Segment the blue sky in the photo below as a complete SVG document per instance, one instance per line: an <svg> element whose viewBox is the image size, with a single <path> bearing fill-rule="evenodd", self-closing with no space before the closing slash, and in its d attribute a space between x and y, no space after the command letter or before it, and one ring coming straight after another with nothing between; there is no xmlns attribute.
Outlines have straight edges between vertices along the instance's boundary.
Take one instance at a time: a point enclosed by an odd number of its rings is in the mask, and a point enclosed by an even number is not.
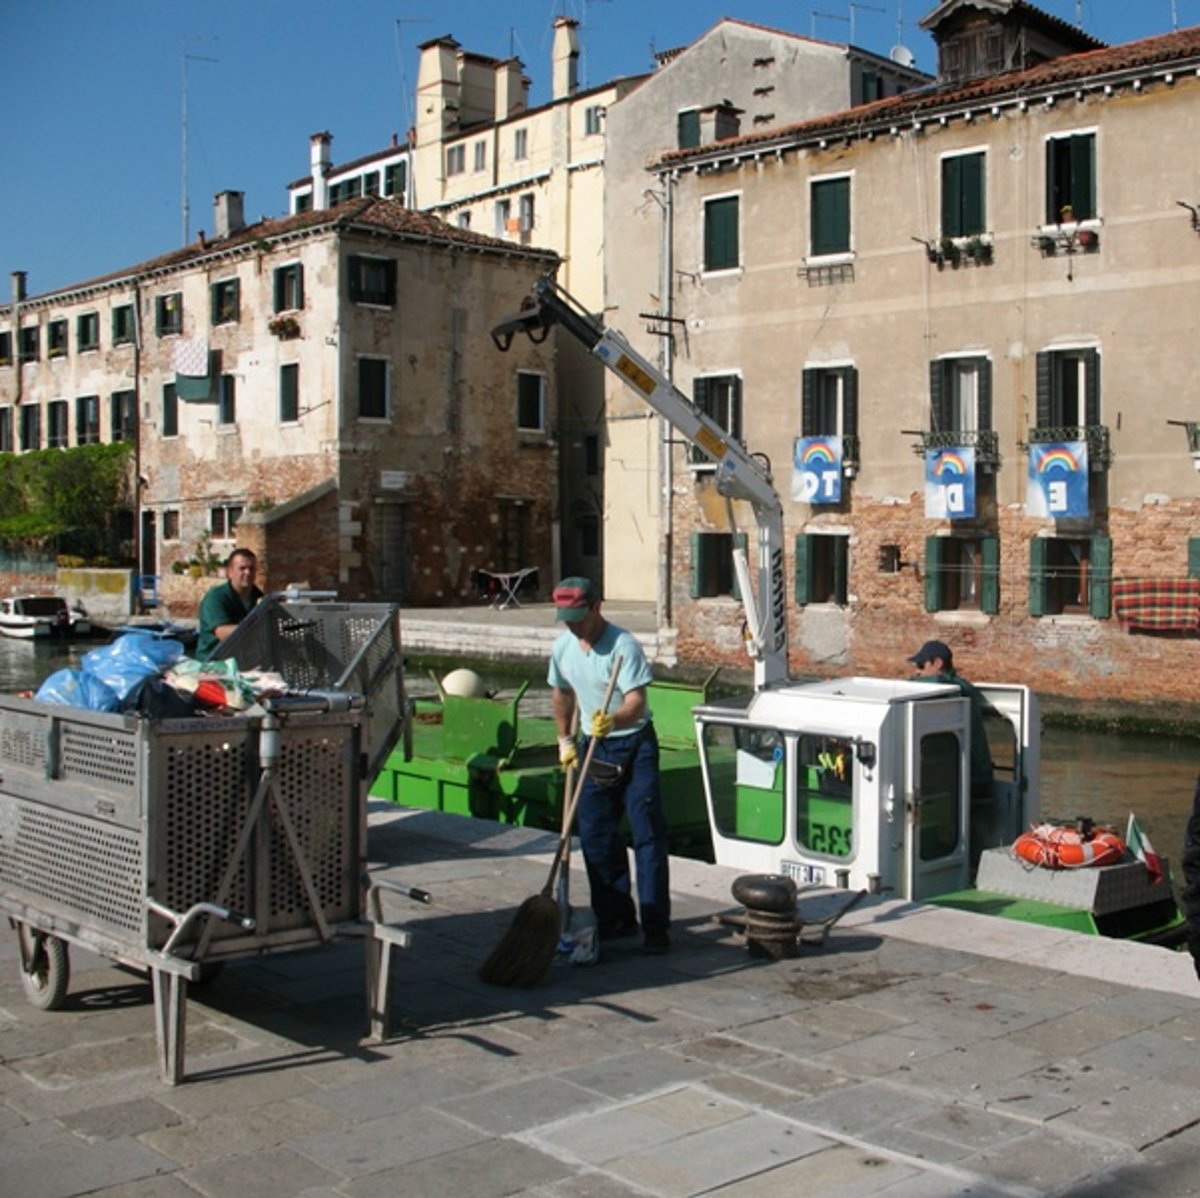
<svg viewBox="0 0 1200 1198"><path fill-rule="evenodd" d="M224 188L245 192L247 220L286 211L286 183L308 172L309 134L329 129L338 163L384 147L410 125L418 43L450 33L467 49L489 56L520 56L532 81L531 102L548 100L551 23L563 12L581 21L583 83L589 86L650 69L653 52L688 44L724 15L837 42L852 41L884 55L901 39L925 70L934 69L933 43L916 24L936 0L802 0L411 0L0 0L0 111L4 112L5 150L0 185L0 303L9 300L8 272L25 269L33 296L129 266L183 245L183 81L186 62L189 232L212 227L212 196ZM1085 29L1101 40L1118 43L1200 23L1200 0L1043 0L1041 7L1072 23L1081 11Z"/></svg>

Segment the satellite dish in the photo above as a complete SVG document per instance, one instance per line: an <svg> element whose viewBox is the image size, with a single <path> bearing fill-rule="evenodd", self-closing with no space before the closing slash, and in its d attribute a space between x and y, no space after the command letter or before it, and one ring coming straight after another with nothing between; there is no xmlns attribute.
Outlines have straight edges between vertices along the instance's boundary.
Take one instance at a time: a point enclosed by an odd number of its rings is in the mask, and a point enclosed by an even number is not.
<svg viewBox="0 0 1200 1198"><path fill-rule="evenodd" d="M890 59L899 65L910 68L914 66L915 62L915 57L911 50L901 44L894 45L889 53Z"/></svg>

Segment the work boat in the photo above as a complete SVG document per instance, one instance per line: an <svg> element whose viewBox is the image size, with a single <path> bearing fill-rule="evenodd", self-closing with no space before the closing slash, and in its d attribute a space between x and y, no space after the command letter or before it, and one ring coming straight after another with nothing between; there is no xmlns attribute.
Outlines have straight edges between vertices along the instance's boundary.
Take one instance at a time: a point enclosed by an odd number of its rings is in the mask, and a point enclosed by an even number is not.
<svg viewBox="0 0 1200 1198"><path fill-rule="evenodd" d="M91 626L85 615L69 608L64 599L56 596L20 594L0 598L0 634L21 639L41 639L56 636L87 635L91 630Z"/></svg>
<svg viewBox="0 0 1200 1198"><path fill-rule="evenodd" d="M1126 851L1110 853L1112 864L1088 864L1084 846L1074 861L1064 852L1038 865L1015 854L1012 846L1040 823L1039 717L1036 697L1024 685L980 684L989 706L989 743L997 769L988 796L971 798L969 782L970 701L953 685L859 677L828 681L778 684L745 695L703 703L693 710L716 863L748 873L787 875L801 885L841 887L917 902L927 902L1083 932L1169 944L1181 940L1183 922L1175 901L1166 860L1158 873ZM1086 846L1087 831L1072 838Z"/></svg>

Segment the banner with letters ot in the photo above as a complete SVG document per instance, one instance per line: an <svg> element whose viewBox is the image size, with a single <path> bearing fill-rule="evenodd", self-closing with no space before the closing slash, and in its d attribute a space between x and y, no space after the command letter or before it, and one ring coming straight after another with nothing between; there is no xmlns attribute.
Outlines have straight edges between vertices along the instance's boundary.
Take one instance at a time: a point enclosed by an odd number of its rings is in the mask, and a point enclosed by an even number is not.
<svg viewBox="0 0 1200 1198"><path fill-rule="evenodd" d="M842 468L843 450L841 436L799 437L795 440L791 496L793 500L813 504L832 504L841 502Z"/></svg>
<svg viewBox="0 0 1200 1198"><path fill-rule="evenodd" d="M975 449L972 445L927 450L925 454L925 516L931 519L968 519L975 517L975 478L976 472Z"/></svg>
<svg viewBox="0 0 1200 1198"><path fill-rule="evenodd" d="M1029 445L1029 468L1026 503L1026 511L1028 515L1055 518L1086 517L1089 513L1088 456L1086 441L1071 441Z"/></svg>

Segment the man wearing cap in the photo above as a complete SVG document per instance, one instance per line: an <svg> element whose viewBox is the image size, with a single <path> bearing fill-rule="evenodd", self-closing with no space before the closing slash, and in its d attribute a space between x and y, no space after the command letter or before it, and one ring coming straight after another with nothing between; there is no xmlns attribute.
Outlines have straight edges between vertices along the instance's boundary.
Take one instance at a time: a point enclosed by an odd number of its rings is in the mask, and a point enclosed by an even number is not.
<svg viewBox="0 0 1200 1198"><path fill-rule="evenodd" d="M952 650L942 641L931 640L924 643L918 651L906 659L918 668L913 680L955 685L970 701L970 734L971 746L970 775L972 797L980 798L989 796L993 778L993 766L982 713L988 704L982 693L954 670Z"/></svg>
<svg viewBox="0 0 1200 1198"><path fill-rule="evenodd" d="M585 577L565 577L553 591L557 620L566 626L552 647L548 675L559 738L559 759L564 768L580 760L580 748L570 733L578 705L584 746L590 738L595 742L577 813L579 835L591 890L591 900L601 940L637 935L639 907L644 950L652 954L668 952L670 911L667 828L660 795L658 745L645 690L652 676L640 645L631 633L607 621L601 613L601 597L594 583ZM636 874L638 906L633 901L628 851L620 829L622 815L627 817L632 836ZM622 659L611 701L605 711L601 707L616 656Z"/></svg>

